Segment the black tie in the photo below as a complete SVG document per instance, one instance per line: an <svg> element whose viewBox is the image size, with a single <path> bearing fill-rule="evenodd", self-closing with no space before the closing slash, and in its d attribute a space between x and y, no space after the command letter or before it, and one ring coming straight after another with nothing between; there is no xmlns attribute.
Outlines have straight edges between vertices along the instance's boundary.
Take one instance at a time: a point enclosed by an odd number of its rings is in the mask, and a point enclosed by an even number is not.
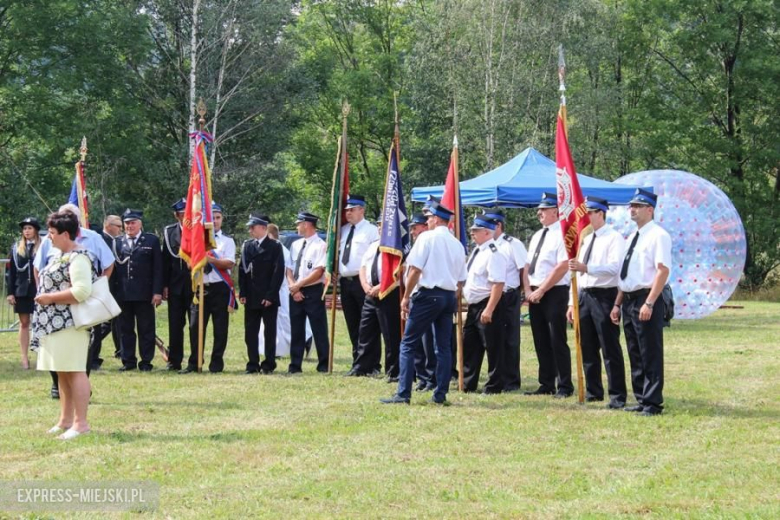
<svg viewBox="0 0 780 520"><path fill-rule="evenodd" d="M535 271L536 264L539 256L549 228L544 228L541 238L539 242L532 258L532 261L529 267L529 272L528 270L529 275L533 275Z"/></svg>
<svg viewBox="0 0 780 520"><path fill-rule="evenodd" d="M345 266L349 263L351 248L352 241L354 234L355 226L351 225L350 229L344 249L342 258L342 262Z"/></svg>
<svg viewBox="0 0 780 520"><path fill-rule="evenodd" d="M590 259L594 243L595 243L596 235L594 231L592 239L586 251L583 264L587 265Z"/></svg>
<svg viewBox="0 0 780 520"><path fill-rule="evenodd" d="M620 279L623 280L627 277L628 269L631 258L636 244L639 236L638 230L631 243L623 262L621 269L620 275Z"/></svg>
<svg viewBox="0 0 780 520"><path fill-rule="evenodd" d="M297 281L299 275L301 262L305 247L306 247L306 242L304 239L304 241L298 255L296 259L294 273L294 281Z"/></svg>
<svg viewBox="0 0 780 520"><path fill-rule="evenodd" d="M467 265L467 271L470 271L470 269L476 257L480 250L479 246L478 248L475 248L469 261Z"/></svg>
<svg viewBox="0 0 780 520"><path fill-rule="evenodd" d="M373 286L379 284L378 263L379 259L381 255L381 253L378 248L372 264L371 273L371 285Z"/></svg>

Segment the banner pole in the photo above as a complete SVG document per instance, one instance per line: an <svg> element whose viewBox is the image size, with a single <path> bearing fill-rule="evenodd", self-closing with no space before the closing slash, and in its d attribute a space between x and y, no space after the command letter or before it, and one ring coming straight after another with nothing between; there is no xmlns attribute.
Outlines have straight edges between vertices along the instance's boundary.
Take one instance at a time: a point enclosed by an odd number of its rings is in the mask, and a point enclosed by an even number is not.
<svg viewBox="0 0 780 520"><path fill-rule="evenodd" d="M571 285L572 293L575 341L578 387L578 400L579 404L584 404L585 395L584 382L584 374L581 341L580 318L578 296L578 289L577 278L576 273L571 276Z"/></svg>
<svg viewBox="0 0 780 520"><path fill-rule="evenodd" d="M198 354L197 369L198 373L202 372L204 352L204 305L205 287L204 278L205 274L203 268L201 271L199 286L198 309Z"/></svg>

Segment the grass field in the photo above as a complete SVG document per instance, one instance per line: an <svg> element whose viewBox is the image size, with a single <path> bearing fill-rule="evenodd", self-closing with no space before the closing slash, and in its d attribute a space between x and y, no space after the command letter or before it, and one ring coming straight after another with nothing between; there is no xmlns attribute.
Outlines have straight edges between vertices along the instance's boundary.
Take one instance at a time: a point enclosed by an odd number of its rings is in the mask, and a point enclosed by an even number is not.
<svg viewBox="0 0 780 520"><path fill-rule="evenodd" d="M379 379L345 378L351 355L339 321L334 376L317 375L312 362L304 363L304 376L243 376L245 353L242 316L232 316L225 374L120 373L113 357L92 378L94 394L89 412L93 433L66 444L43 433L55 423L59 405L48 397L49 374L20 370L15 334L0 334L0 417L0 479L62 481L154 480L160 487L159 509L144 513L37 513L43 517L254 518L605 518L622 517L695 518L780 518L780 303L729 302L745 308L722 310L701 321L676 321L666 332L666 412L659 418L605 410L603 403L579 406L576 401L516 395L491 396L450 394L453 406L442 408L427 404L430 394L415 395L411 406L380 406L378 398L391 395L396 387ZM536 363L529 326L522 326L523 389L535 389ZM158 311L160 336L167 339L167 327ZM37 517L31 513L8 512L8 516ZM104 352L114 349L109 339Z"/></svg>

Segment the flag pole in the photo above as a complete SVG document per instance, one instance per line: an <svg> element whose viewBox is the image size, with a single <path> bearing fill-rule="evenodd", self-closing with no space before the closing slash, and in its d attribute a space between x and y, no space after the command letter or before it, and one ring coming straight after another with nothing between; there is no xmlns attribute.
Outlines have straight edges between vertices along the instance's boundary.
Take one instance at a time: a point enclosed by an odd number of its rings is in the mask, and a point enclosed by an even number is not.
<svg viewBox="0 0 780 520"><path fill-rule="evenodd" d="M459 285L456 294L457 309L456 324L457 322L456 331L457 362L458 371L458 388L460 392L464 392L464 376L463 329L462 306L462 290ZM460 241L463 231L460 227L460 213L461 209L460 204L458 163L458 146L457 135L454 135L452 158L454 169L455 206L454 211L455 225L454 223L455 235Z"/></svg>
<svg viewBox="0 0 780 520"><path fill-rule="evenodd" d="M573 325L574 329L578 388L578 404L584 404L585 400L584 375L581 340L580 316L579 308L577 274L572 272L571 281L571 285L573 308ZM565 62L563 50L563 46L559 44L559 61L558 65L561 119L562 119L564 131L568 143L566 102L565 91Z"/></svg>
<svg viewBox="0 0 780 520"><path fill-rule="evenodd" d="M198 299L198 349L197 372L202 373L203 360L204 354L204 308L205 286L204 277L205 279L205 265L200 268ZM206 110L205 104L201 98L198 103L197 110L200 116L199 122L200 130L203 131L206 122L205 118ZM208 230L204 228L204 233L208 233Z"/></svg>
<svg viewBox="0 0 780 520"><path fill-rule="evenodd" d="M336 233L334 257L333 274L331 278L332 288L331 314L330 331L328 373L332 375L333 369L333 362L335 346L335 330L337 299L337 288L340 258L340 241L342 222L342 208L343 202L340 195L337 199L339 203L337 208L333 208L337 211L336 220ZM347 151L347 120L351 107L345 100L342 105L342 135L340 141L340 146L339 153L337 157L337 171L334 171L334 181L338 171L339 180L338 187L339 191L343 191L343 187L346 169Z"/></svg>
<svg viewBox="0 0 780 520"><path fill-rule="evenodd" d="M88 152L86 136L83 136L81 142L79 151L80 155L80 159L76 164L76 185L78 204L80 210L80 225L85 228L89 228L88 213L88 204L86 192L86 157Z"/></svg>
<svg viewBox="0 0 780 520"><path fill-rule="evenodd" d="M399 284L398 282L399 299L400 329L401 336L402 338L405 330L406 322L402 308L402 304L405 292L404 276L403 275L405 267L404 262L405 258L402 257L400 267ZM394 91L394 133L393 142L395 147L396 157L398 162L399 176L400 174L400 134L397 101L398 92ZM390 160L388 157L388 164Z"/></svg>

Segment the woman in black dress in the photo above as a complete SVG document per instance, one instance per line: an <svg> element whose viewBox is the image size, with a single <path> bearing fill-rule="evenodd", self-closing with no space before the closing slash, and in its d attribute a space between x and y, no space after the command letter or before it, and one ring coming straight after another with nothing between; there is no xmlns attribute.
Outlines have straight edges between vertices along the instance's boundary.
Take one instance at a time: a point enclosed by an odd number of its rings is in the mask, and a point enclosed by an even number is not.
<svg viewBox="0 0 780 520"><path fill-rule="evenodd" d="M36 295L37 287L33 269L33 260L41 242L39 234L40 224L36 218L28 217L19 223L21 230L21 238L12 246L9 257L10 261L6 273L7 300L9 304L14 306L14 312L19 315L19 337L22 365L22 369L29 369L28 349L30 341L30 318L34 308L34 299Z"/></svg>

